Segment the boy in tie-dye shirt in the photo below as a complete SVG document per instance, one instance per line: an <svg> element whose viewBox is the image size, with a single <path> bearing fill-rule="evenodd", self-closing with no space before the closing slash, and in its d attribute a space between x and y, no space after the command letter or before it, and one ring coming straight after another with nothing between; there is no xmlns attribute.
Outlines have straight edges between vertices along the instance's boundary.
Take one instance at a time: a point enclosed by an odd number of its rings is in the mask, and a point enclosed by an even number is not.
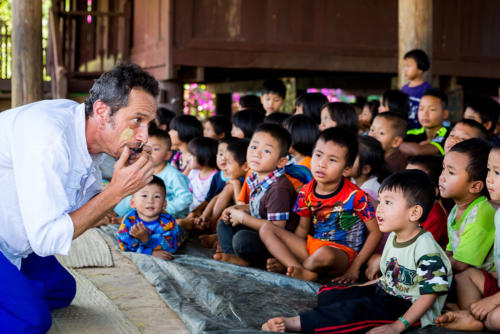
<svg viewBox="0 0 500 334"><path fill-rule="evenodd" d="M180 228L176 223L174 217L164 211L166 206L165 193L165 186L163 182L160 178L153 176L153 180L147 185L132 196L130 206L135 209L128 213L124 218L118 232L118 239L119 245L122 251L129 251L152 255L169 261L173 258L172 254L176 252L181 245L182 239L182 234Z"/></svg>

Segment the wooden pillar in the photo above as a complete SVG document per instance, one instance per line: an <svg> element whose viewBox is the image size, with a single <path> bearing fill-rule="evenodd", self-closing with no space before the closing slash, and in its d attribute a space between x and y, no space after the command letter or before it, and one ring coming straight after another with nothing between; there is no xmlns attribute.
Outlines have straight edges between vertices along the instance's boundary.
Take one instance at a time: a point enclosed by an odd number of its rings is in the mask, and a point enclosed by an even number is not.
<svg viewBox="0 0 500 334"><path fill-rule="evenodd" d="M398 82L398 86L401 87L407 82L404 76L403 65L403 57L405 53L413 49L421 49L426 52L430 60L432 59L432 43L433 21L433 5L432 0L398 0L398 23L399 41ZM431 82L432 61L431 63L431 69L424 73L424 80Z"/></svg>
<svg viewBox="0 0 500 334"><path fill-rule="evenodd" d="M184 106L183 105L183 88L182 83L176 80L163 80L159 82L160 89L159 100L159 106L167 108L174 111L178 114L182 114Z"/></svg>
<svg viewBox="0 0 500 334"><path fill-rule="evenodd" d="M12 78L11 82L12 86L12 107L18 106L43 99L42 62L42 22L41 0L16 0L12 2Z"/></svg>

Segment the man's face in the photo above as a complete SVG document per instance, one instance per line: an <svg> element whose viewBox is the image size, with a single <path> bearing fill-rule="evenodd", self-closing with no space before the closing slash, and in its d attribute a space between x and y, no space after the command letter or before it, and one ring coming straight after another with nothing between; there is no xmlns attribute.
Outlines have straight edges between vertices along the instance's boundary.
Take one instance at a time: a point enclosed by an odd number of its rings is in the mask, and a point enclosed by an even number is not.
<svg viewBox="0 0 500 334"><path fill-rule="evenodd" d="M157 106L155 98L151 95L140 89L133 88L129 94L128 105L120 109L112 116L106 115L107 119L106 125L101 131L102 144L106 147L106 152L116 158L120 156L125 146L135 149L147 143L148 139L148 124L156 119L156 114Z"/></svg>

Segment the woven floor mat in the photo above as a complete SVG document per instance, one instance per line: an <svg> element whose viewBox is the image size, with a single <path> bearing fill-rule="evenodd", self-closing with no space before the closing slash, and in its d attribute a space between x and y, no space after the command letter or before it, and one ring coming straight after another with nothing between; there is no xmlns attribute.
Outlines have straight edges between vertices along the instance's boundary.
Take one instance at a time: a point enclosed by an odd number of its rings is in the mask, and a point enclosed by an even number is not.
<svg viewBox="0 0 500 334"><path fill-rule="evenodd" d="M100 291L87 279L72 269L67 270L75 277L77 284L77 293L75 298L70 306L65 308L52 311L53 321L49 334L64 334L68 333L89 334L96 334L101 333L105 334L124 333L136 334L140 333L137 327L130 321L125 316L111 301L106 295Z"/></svg>
<svg viewBox="0 0 500 334"><path fill-rule="evenodd" d="M101 234L94 228L87 231L75 240L73 240L70 252L68 256L56 255L59 262L66 267L69 268L98 267L109 267L113 266L113 262L111 252L107 244L103 239Z"/></svg>

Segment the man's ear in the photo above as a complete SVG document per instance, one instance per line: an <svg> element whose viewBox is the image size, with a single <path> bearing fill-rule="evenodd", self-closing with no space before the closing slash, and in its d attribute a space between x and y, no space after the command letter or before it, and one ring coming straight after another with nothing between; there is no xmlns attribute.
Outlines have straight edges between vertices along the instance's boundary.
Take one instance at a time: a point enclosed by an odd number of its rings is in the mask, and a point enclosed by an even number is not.
<svg viewBox="0 0 500 334"><path fill-rule="evenodd" d="M278 161L277 168L284 168L288 161L288 159L285 155L285 157L281 157Z"/></svg>
<svg viewBox="0 0 500 334"><path fill-rule="evenodd" d="M110 112L110 107L105 103L101 100L100 99L96 101L95 101L93 105L93 112L94 114L97 118L99 125L103 125L107 123Z"/></svg>
<svg viewBox="0 0 500 334"><path fill-rule="evenodd" d="M475 194L480 194L484 187L484 182L482 181L476 180L478 181L471 181L471 183L469 187L469 192Z"/></svg>
<svg viewBox="0 0 500 334"><path fill-rule="evenodd" d="M396 136L393 140L391 144L391 147L394 148L398 148L402 143L403 142L403 138L400 136Z"/></svg>
<svg viewBox="0 0 500 334"><path fill-rule="evenodd" d="M423 212L423 210L422 206L418 205L415 205L410 208L410 221L414 222L418 222L422 216Z"/></svg>

